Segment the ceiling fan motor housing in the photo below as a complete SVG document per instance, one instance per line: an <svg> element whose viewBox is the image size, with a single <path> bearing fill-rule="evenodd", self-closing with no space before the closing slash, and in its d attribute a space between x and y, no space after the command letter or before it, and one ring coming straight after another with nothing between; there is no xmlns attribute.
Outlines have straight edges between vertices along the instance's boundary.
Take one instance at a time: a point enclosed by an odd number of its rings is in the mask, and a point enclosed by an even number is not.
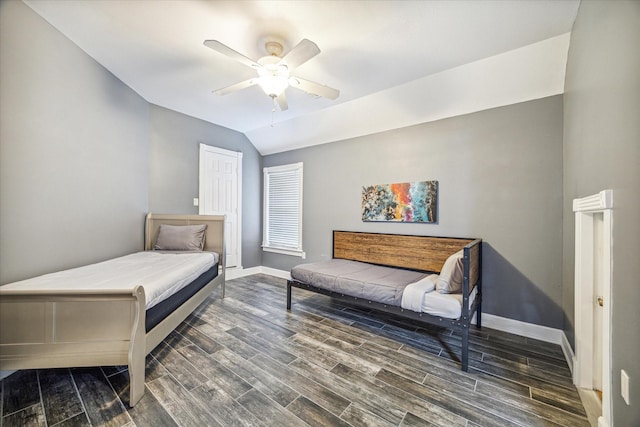
<svg viewBox="0 0 640 427"><path fill-rule="evenodd" d="M283 52L283 46L281 43L274 41L267 41L265 44L265 49L268 54L272 56L281 57L281 56Z"/></svg>

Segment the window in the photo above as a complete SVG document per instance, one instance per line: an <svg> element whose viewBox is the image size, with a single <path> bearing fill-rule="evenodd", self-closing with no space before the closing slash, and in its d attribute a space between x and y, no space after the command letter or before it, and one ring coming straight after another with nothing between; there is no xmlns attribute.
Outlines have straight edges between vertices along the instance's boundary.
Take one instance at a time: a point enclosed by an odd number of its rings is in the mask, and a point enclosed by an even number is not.
<svg viewBox="0 0 640 427"><path fill-rule="evenodd" d="M264 168L264 199L263 250L265 251L296 256L305 257L302 247L302 201L303 179L303 162L281 166Z"/></svg>

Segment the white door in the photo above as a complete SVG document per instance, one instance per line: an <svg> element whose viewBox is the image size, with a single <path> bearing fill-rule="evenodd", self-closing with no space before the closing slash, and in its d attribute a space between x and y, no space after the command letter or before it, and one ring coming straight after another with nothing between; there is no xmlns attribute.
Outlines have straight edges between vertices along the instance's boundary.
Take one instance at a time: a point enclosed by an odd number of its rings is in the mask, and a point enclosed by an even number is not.
<svg viewBox="0 0 640 427"><path fill-rule="evenodd" d="M236 267L241 268L241 219L242 153L221 149L204 144L200 144L200 158L199 213L206 215L226 215L225 226L226 267Z"/></svg>

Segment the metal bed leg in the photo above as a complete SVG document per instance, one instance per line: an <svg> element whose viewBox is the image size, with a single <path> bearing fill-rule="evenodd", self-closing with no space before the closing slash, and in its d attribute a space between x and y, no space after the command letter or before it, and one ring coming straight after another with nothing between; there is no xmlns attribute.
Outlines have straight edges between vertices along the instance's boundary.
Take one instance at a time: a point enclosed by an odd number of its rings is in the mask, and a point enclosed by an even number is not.
<svg viewBox="0 0 640 427"><path fill-rule="evenodd" d="M287 282L287 310L290 310L291 308L292 287L289 282Z"/></svg>
<svg viewBox="0 0 640 427"><path fill-rule="evenodd" d="M468 359L469 337L469 327L464 327L462 330L462 347L461 354L462 370L468 373Z"/></svg>

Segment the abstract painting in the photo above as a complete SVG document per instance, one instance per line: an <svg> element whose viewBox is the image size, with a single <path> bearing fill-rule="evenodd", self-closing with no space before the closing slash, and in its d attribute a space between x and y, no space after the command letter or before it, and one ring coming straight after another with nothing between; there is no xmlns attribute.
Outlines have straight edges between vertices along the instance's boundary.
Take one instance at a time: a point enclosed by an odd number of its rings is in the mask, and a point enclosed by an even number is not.
<svg viewBox="0 0 640 427"><path fill-rule="evenodd" d="M438 181L417 181L417 182L363 186L362 191L362 220L366 222L379 221L421 223L436 223Z"/></svg>

